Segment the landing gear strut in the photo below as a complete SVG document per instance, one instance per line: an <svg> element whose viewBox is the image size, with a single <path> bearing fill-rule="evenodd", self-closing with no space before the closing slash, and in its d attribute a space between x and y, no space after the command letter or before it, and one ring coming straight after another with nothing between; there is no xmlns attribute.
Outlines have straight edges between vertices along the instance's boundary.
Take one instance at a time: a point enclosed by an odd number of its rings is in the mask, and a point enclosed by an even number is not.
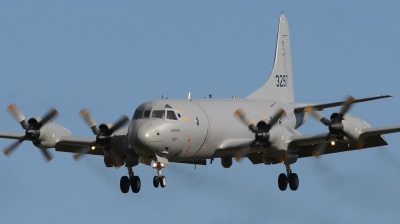
<svg viewBox="0 0 400 224"><path fill-rule="evenodd" d="M154 176L153 180L153 184L155 188L158 188L159 184L163 189L166 186L167 182L166 177L162 175L161 169L162 170L164 168L164 164L160 162L155 161L153 164L153 168L156 169L157 169L157 176Z"/></svg>
<svg viewBox="0 0 400 224"><path fill-rule="evenodd" d="M138 193L140 190L141 186L141 182L139 177L134 175L132 168L133 167L127 167L128 169L129 176L130 177L126 176L121 177L120 184L120 188L122 193L127 193L129 190L130 187L133 193Z"/></svg>
<svg viewBox="0 0 400 224"><path fill-rule="evenodd" d="M278 186L281 191L285 191L287 188L288 183L290 188L293 191L297 190L299 185L299 179L296 173L292 173L291 169L289 164L285 164L286 168L287 174L281 173L278 178Z"/></svg>

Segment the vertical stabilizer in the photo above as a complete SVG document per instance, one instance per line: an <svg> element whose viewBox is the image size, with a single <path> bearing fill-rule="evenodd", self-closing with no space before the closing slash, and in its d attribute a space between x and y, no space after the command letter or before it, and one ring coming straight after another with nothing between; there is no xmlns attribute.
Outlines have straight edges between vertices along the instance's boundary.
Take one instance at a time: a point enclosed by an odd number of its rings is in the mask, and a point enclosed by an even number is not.
<svg viewBox="0 0 400 224"><path fill-rule="evenodd" d="M261 99L268 99L281 102L294 103L294 92L292 70L292 66L290 44L289 28L286 16L283 14L281 14L279 23L277 39L275 55L274 63L272 71L266 83L257 90L248 96L246 98Z"/></svg>

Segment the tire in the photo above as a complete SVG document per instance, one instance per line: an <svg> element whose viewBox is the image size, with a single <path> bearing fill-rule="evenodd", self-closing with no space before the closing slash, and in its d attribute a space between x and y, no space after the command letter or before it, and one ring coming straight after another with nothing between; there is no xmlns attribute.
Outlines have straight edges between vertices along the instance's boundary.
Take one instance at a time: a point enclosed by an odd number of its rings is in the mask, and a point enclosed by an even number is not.
<svg viewBox="0 0 400 224"><path fill-rule="evenodd" d="M287 188L287 178L286 174L282 173L281 173L278 178L278 186L281 191L285 191Z"/></svg>
<svg viewBox="0 0 400 224"><path fill-rule="evenodd" d="M299 179L297 174L295 173L293 173L289 175L289 186L292 191L296 191L298 189L299 183Z"/></svg>
<svg viewBox="0 0 400 224"><path fill-rule="evenodd" d="M131 188L133 193L138 193L140 191L141 185L141 181L139 177L137 176L133 176L131 180L130 179Z"/></svg>
<svg viewBox="0 0 400 224"><path fill-rule="evenodd" d="M153 181L153 186L156 188L158 188L160 183L160 178L158 176L154 176Z"/></svg>
<svg viewBox="0 0 400 224"><path fill-rule="evenodd" d="M122 193L127 193L129 191L130 183L129 178L126 176L122 176L120 180L120 188Z"/></svg>
<svg viewBox="0 0 400 224"><path fill-rule="evenodd" d="M167 183L166 178L165 176L161 176L159 180L160 184L160 185L163 189L165 187Z"/></svg>

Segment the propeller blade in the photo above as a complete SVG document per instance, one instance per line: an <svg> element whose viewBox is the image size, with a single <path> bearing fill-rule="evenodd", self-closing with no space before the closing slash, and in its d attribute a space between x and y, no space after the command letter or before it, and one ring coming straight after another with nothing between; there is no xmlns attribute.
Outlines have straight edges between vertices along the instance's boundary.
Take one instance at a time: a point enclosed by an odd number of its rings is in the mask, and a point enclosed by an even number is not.
<svg viewBox="0 0 400 224"><path fill-rule="evenodd" d="M281 117L285 114L285 112L281 107L272 117L269 123L270 126L272 126L277 122L278 122Z"/></svg>
<svg viewBox="0 0 400 224"><path fill-rule="evenodd" d="M248 154L252 148L257 142L257 140L253 140L249 145L247 145L235 153L234 156L235 160L239 162L241 159L242 158L248 155Z"/></svg>
<svg viewBox="0 0 400 224"><path fill-rule="evenodd" d="M255 125L251 124L254 123L249 119L248 119L246 115L242 109L237 109L234 114L234 116L239 118L245 125L249 127L250 130L254 133L256 132L258 128Z"/></svg>
<svg viewBox="0 0 400 224"><path fill-rule="evenodd" d="M15 150L25 139L26 141L26 136L23 136L23 137L16 141L12 144L4 149L3 151L6 156L9 156L11 152Z"/></svg>
<svg viewBox="0 0 400 224"><path fill-rule="evenodd" d="M16 104L11 104L10 106L9 104L8 110L13 116L21 125L24 128L22 129L26 129L28 126L28 125L25 120L25 116L23 114L18 108Z"/></svg>
<svg viewBox="0 0 400 224"><path fill-rule="evenodd" d="M314 107L310 106L305 109L305 112L309 112L310 115L317 120L321 122L326 126L328 126L330 124L330 120L324 117L320 112L316 111Z"/></svg>
<svg viewBox="0 0 400 224"><path fill-rule="evenodd" d="M40 148L40 149L46 160L48 162L52 160L52 157L49 152L45 149Z"/></svg>
<svg viewBox="0 0 400 224"><path fill-rule="evenodd" d="M340 111L341 117L339 118L342 118L347 112L349 110L351 106L355 101L353 97L352 96L348 96L346 101L343 105Z"/></svg>
<svg viewBox="0 0 400 224"><path fill-rule="evenodd" d="M96 136L99 132L99 128L98 128L96 123L92 117L87 109L82 109L84 110L81 110L80 114L83 118L88 126L92 129L93 132Z"/></svg>
<svg viewBox="0 0 400 224"><path fill-rule="evenodd" d="M96 147L94 146L95 142L94 142L90 145L92 146L87 146L83 147L75 153L73 154L73 158L77 161L83 156L86 154L88 154L90 151L95 149Z"/></svg>
<svg viewBox="0 0 400 224"><path fill-rule="evenodd" d="M319 145L317 149L312 151L313 156L318 158L320 155L324 154L325 151L327 147L329 139L330 139L331 135L331 133L328 133L328 134L325 138L323 142Z"/></svg>
<svg viewBox="0 0 400 224"><path fill-rule="evenodd" d="M124 115L111 127L112 133L117 130L127 122L129 121L129 118L125 115Z"/></svg>
<svg viewBox="0 0 400 224"><path fill-rule="evenodd" d="M40 123L43 125L45 124L58 114L57 110L53 108L51 108L44 116L41 121Z"/></svg>

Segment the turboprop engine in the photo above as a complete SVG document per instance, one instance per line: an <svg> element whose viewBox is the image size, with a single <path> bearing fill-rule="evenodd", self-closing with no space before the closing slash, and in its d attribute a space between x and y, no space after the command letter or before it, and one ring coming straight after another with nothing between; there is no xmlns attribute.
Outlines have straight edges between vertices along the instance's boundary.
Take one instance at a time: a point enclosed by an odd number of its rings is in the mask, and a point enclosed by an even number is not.
<svg viewBox="0 0 400 224"><path fill-rule="evenodd" d="M70 136L73 134L68 129L58 124L49 121L53 118L58 114L57 110L53 108L48 111L42 118L38 117L33 117L28 120L28 122L25 121L25 117L15 104L11 104L8 109L16 120L20 123L23 129L25 129L25 134L12 144L4 149L4 154L8 155L18 147L22 142L26 140L30 140L35 146L41 150L47 161L51 161L52 157L48 151L47 153L47 148L54 148L60 136Z"/></svg>

